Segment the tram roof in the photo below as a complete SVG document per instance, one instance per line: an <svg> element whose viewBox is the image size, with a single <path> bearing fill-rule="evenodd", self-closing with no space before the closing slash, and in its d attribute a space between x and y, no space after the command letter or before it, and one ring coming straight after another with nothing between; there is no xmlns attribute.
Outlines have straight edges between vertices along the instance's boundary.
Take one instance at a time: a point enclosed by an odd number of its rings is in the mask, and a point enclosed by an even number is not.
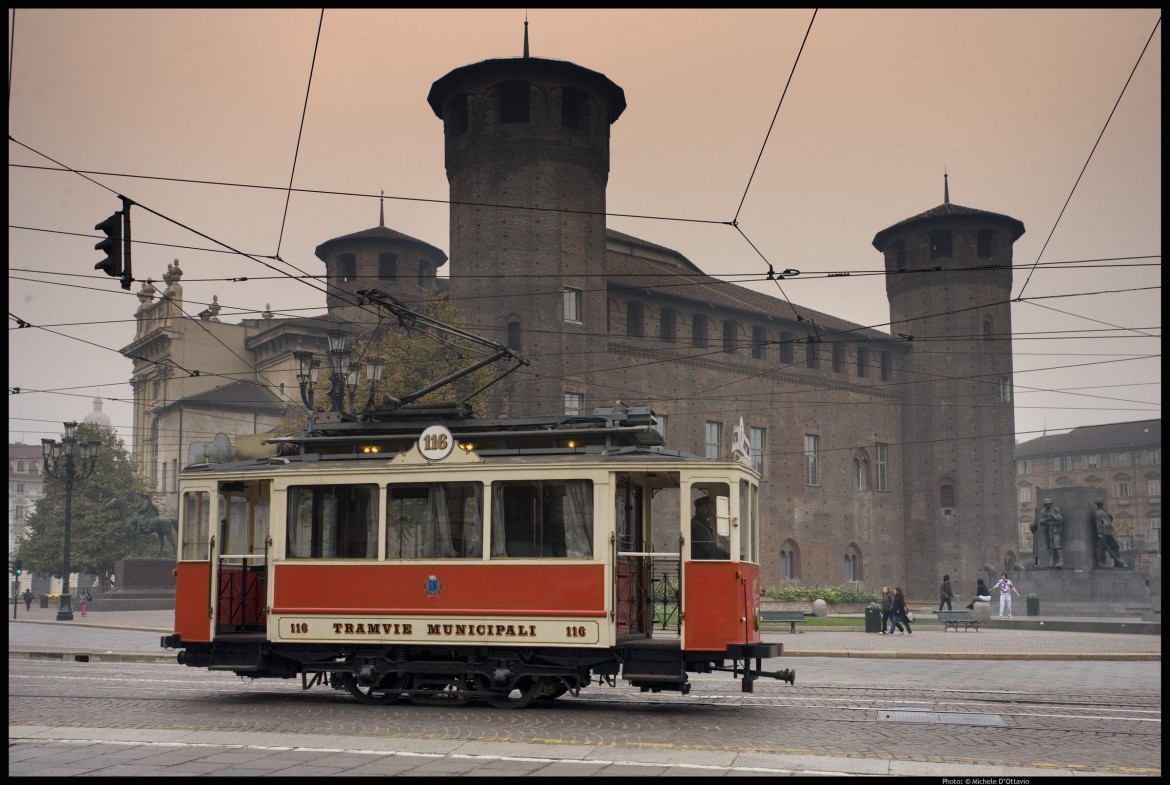
<svg viewBox="0 0 1170 785"><path fill-rule="evenodd" d="M425 430L438 424L449 430L456 445L483 458L530 456L545 464L553 455L558 462L590 460L632 460L656 462L708 460L697 455L667 449L649 406L626 406L596 409L592 414L509 418L474 418L465 409L436 407L405 407L393 413L381 413L376 420L357 421L334 416L316 424L311 432L263 440L272 450L268 455L250 455L251 460L241 460L233 453L205 463L192 463L187 469L240 469L291 463L344 460L384 459L410 451Z"/></svg>

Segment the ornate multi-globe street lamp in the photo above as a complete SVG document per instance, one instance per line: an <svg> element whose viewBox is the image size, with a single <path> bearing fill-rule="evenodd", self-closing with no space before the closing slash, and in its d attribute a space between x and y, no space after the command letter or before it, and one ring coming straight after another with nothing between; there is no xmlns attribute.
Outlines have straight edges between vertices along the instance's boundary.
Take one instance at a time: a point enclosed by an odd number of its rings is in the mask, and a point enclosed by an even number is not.
<svg viewBox="0 0 1170 785"><path fill-rule="evenodd" d="M352 352L347 346L348 335L344 330L336 329L328 331L329 345L330 384L329 391L329 411L343 413L348 392L351 413L355 413L356 392L363 364L356 361L346 363ZM309 351L296 351L292 353L296 360L298 368L297 376L301 397L309 412L311 431L313 414L325 410L316 408L314 398L315 388L319 378L321 363ZM376 389L381 376L383 361L377 357L369 359L364 366L369 384L369 395L366 408L372 408L375 400Z"/></svg>
<svg viewBox="0 0 1170 785"><path fill-rule="evenodd" d="M63 481L65 486L64 531L64 550L62 587L57 616L58 621L73 620L72 603L70 592L70 551L72 494L74 482L87 478L94 473L100 442L93 440L79 445L76 438L77 422L64 422L65 433L60 442L52 439L42 439L43 463L46 474Z"/></svg>

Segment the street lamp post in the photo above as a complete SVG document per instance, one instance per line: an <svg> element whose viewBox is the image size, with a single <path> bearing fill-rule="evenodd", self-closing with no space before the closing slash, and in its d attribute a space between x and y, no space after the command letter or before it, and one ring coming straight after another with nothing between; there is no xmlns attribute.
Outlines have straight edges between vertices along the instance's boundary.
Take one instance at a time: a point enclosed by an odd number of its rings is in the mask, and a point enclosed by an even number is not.
<svg viewBox="0 0 1170 785"><path fill-rule="evenodd" d="M91 476L95 469L99 445L99 441L89 441L79 446L76 437L77 422L64 422L65 434L60 443L52 439L42 439L43 463L46 474L63 481L65 486L64 531L64 551L62 589L57 616L58 621L73 620L73 616L69 582L71 569L70 561L71 510L73 483Z"/></svg>
<svg viewBox="0 0 1170 785"><path fill-rule="evenodd" d="M346 359L351 355L351 351L346 346L348 335L343 329L328 330L329 350L331 365L329 397L332 412L343 412L345 404L346 387L349 375L346 366Z"/></svg>
<svg viewBox="0 0 1170 785"><path fill-rule="evenodd" d="M371 357L364 363L357 360L348 360L354 353L347 347L348 333L341 329L328 330L329 346L328 356L329 372L329 411L347 417L360 417L356 407L357 388L364 368L369 386L369 394L364 411L370 411L375 405L377 388L385 361L378 357ZM315 390L322 363L309 351L300 350L292 352L297 365L297 377L301 398L308 411L309 423L308 431L312 432L314 415L324 411L315 405ZM349 412L345 409L348 394Z"/></svg>

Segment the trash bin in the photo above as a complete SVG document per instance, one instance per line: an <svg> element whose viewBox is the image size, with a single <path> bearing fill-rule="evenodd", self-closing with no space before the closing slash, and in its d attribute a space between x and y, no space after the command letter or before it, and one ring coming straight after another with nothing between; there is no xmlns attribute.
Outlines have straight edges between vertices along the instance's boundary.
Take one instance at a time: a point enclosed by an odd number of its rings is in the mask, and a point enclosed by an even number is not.
<svg viewBox="0 0 1170 785"><path fill-rule="evenodd" d="M1040 612L1039 609L1039 600L1038 595L1034 593L1028 594L1026 599L1027 609L1027 616L1038 616Z"/></svg>
<svg viewBox="0 0 1170 785"><path fill-rule="evenodd" d="M875 602L870 602L865 609L865 633L881 633L881 607Z"/></svg>
<svg viewBox="0 0 1170 785"><path fill-rule="evenodd" d="M48 608L48 596L44 594L39 594L39 608Z"/></svg>

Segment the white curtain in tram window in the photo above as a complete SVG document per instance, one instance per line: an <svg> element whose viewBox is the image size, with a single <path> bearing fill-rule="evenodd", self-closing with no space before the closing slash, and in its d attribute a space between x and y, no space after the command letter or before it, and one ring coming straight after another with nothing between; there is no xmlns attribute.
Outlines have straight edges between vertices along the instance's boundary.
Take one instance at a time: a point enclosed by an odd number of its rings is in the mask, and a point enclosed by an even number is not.
<svg viewBox="0 0 1170 785"><path fill-rule="evenodd" d="M505 535L504 510L504 486L500 483L492 484L491 502L492 506L491 513L491 556L507 556Z"/></svg>
<svg viewBox="0 0 1170 785"><path fill-rule="evenodd" d="M434 558L451 558L457 555L451 543L451 535L445 486L440 483L431 483L428 488L428 501L425 528L425 552L427 556Z"/></svg>
<svg viewBox="0 0 1170 785"><path fill-rule="evenodd" d="M365 500L365 515L366 547L365 558L377 559L378 533L377 486L367 486L367 492Z"/></svg>
<svg viewBox="0 0 1170 785"><path fill-rule="evenodd" d="M307 541L307 537L302 536L301 528L305 523L300 515L303 490L298 488L290 488L288 492L288 515L289 519L287 527L287 554L291 559L308 555L301 552L301 541Z"/></svg>
<svg viewBox="0 0 1170 785"><path fill-rule="evenodd" d="M463 519L464 523L463 556L473 558L482 558L482 544L481 487L477 483L474 487L474 495L464 499L464 508Z"/></svg>
<svg viewBox="0 0 1170 785"><path fill-rule="evenodd" d="M592 484L587 481L567 481L565 485L565 533L566 555L571 558L592 558L593 513Z"/></svg>

